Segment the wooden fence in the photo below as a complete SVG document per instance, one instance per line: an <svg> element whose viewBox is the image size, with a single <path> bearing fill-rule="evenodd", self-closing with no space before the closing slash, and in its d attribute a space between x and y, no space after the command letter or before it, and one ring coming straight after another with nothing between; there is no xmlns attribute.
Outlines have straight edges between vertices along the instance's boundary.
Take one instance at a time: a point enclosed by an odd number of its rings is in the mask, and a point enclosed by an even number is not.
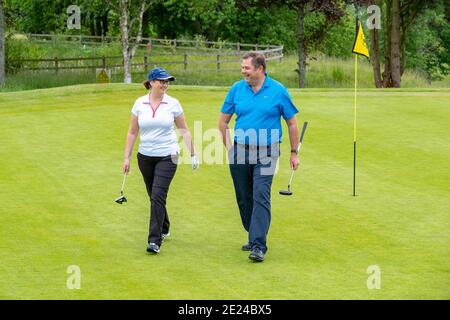
<svg viewBox="0 0 450 320"><path fill-rule="evenodd" d="M179 65L185 70L192 69L214 69L219 71L232 69L236 70L234 64L238 63L245 52L252 51L263 53L268 61L283 58L283 46L233 43L208 41L155 39L145 38L141 46L145 47L145 54L137 55L132 58L132 67L137 68L143 72L147 72L152 66ZM49 70L57 73L62 70L98 69L98 68L115 70L123 68L123 56L96 56L94 57L84 57L62 58L58 57L43 59L24 59L7 61L10 70L20 71L24 70ZM80 44L101 44L117 42L119 38L109 37L77 36L59 35L44 35L28 34L29 41L59 43L79 41ZM165 49L169 53L159 53ZM154 50L158 48L163 50Z"/></svg>

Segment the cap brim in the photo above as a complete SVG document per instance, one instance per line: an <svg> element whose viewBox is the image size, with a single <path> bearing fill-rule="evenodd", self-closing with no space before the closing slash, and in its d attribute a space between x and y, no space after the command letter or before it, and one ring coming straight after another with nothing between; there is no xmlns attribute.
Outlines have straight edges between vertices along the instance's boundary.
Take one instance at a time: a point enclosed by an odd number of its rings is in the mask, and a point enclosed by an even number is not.
<svg viewBox="0 0 450 320"><path fill-rule="evenodd" d="M173 81L176 79L172 76L164 78L158 78L155 80L164 80Z"/></svg>

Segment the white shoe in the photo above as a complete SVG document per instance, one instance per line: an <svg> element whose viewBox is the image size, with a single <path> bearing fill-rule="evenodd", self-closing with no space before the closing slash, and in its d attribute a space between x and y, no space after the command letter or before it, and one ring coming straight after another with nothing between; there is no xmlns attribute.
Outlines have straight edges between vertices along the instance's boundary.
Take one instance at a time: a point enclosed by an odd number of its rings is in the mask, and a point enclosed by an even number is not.
<svg viewBox="0 0 450 320"><path fill-rule="evenodd" d="M170 230L169 232L165 234L163 232L162 235L162 240L163 242L166 238L170 237Z"/></svg>

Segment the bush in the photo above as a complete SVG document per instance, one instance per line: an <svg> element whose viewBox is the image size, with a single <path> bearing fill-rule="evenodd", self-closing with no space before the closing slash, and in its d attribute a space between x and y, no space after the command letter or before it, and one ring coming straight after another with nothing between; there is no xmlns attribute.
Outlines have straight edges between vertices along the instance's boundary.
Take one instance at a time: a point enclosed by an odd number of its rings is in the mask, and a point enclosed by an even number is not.
<svg viewBox="0 0 450 320"><path fill-rule="evenodd" d="M29 42L27 38L9 37L6 42L5 50L6 52L6 73L15 73L23 67L23 63L19 60L28 59L36 59L41 58L44 51L40 46Z"/></svg>

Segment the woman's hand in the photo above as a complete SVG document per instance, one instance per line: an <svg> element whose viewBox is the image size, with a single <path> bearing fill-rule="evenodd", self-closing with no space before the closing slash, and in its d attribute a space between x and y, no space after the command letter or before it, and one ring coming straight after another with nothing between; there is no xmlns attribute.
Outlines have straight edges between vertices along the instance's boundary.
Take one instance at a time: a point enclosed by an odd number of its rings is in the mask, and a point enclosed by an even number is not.
<svg viewBox="0 0 450 320"><path fill-rule="evenodd" d="M197 170L199 167L199 162L197 157L195 156L197 155L193 155L191 158L191 162L192 170Z"/></svg>
<svg viewBox="0 0 450 320"><path fill-rule="evenodd" d="M130 170L130 159L125 158L123 164L122 169L123 167L123 173L124 173L128 174Z"/></svg>

